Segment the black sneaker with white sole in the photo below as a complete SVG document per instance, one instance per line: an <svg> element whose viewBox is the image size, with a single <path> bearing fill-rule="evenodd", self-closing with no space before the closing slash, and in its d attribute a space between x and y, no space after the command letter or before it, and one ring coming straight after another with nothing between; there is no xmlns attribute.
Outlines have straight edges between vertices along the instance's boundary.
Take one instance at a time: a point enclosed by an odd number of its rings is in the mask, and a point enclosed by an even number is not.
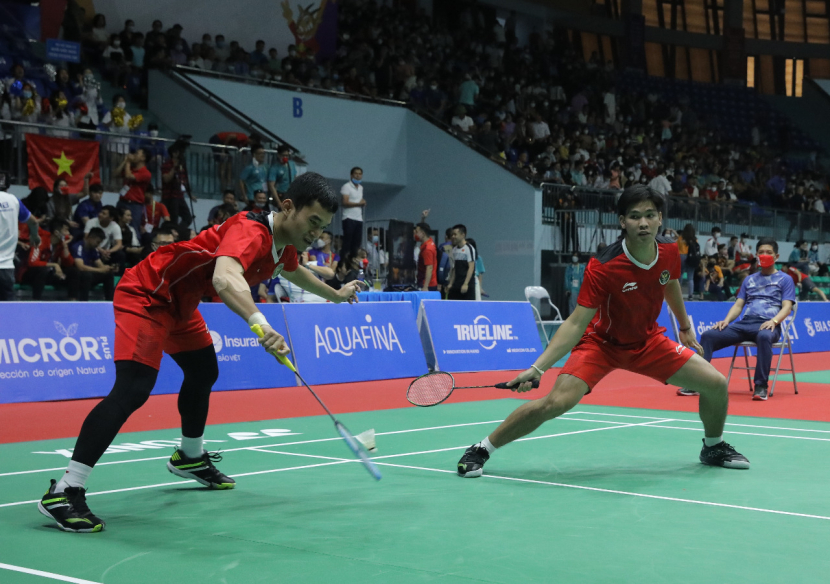
<svg viewBox="0 0 830 584"><path fill-rule="evenodd" d="M39 512L55 521L60 529L64 531L78 533L88 533L99 532L104 529L105 523L91 512L85 500L86 489L75 487L67 487L64 492L55 493L56 481L52 478L49 489L38 504Z"/></svg>
<svg viewBox="0 0 830 584"><path fill-rule="evenodd" d="M703 464L733 469L750 469L750 464L747 458L738 452L730 445L723 441L716 445L710 447L706 446L704 441L704 445L700 455L700 460Z"/></svg>
<svg viewBox="0 0 830 584"><path fill-rule="evenodd" d="M467 449L457 465L457 472L460 477L471 478L480 477L483 473L483 466L490 456L486 448L480 446L476 443Z"/></svg>
<svg viewBox="0 0 830 584"><path fill-rule="evenodd" d="M678 388L677 393L678 396L699 396L699 392L698 392L684 388L680 387L682 388Z"/></svg>
<svg viewBox="0 0 830 584"><path fill-rule="evenodd" d="M235 480L225 475L214 466L214 462L220 462L222 458L221 454L204 452L202 456L197 458L187 458L182 450L176 450L167 464L168 471L180 477L195 480L208 488L224 490L235 488Z"/></svg>
<svg viewBox="0 0 830 584"><path fill-rule="evenodd" d="M755 388L752 399L756 401L766 401L769 396L767 387L756 385Z"/></svg>

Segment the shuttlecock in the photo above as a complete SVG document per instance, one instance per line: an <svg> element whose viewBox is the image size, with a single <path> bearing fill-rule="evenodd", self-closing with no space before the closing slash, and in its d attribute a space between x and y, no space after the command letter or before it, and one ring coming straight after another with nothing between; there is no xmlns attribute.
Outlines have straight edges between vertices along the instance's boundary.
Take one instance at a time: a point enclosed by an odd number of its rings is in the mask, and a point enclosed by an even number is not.
<svg viewBox="0 0 830 584"><path fill-rule="evenodd" d="M376 452L376 446L375 433L374 429L370 429L355 436L355 439L359 441L364 447L368 452Z"/></svg>

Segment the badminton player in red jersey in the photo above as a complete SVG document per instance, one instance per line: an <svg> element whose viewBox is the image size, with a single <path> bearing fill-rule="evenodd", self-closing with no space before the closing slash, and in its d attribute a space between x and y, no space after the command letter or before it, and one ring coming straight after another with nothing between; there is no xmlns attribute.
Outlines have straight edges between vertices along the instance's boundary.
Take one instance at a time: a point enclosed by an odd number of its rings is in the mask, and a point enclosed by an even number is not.
<svg viewBox="0 0 830 584"><path fill-rule="evenodd" d="M571 354L547 397L525 403L516 410L488 437L467 449L456 470L463 477L481 477L484 464L495 450L533 431L543 423L569 411L606 375L616 369L625 369L677 386L692 386L700 395L699 411L705 434L700 459L703 464L748 470L750 462L721 439L728 406L727 384L724 376L698 354L703 352L697 341L684 306L680 284L681 267L677 245L657 235L662 224L663 197L643 184L625 189L618 202L619 221L625 236L604 250L588 264L576 309L558 330L548 347L532 366L507 385L519 392L529 391L533 381L571 350ZM665 329L656 323L664 298L680 324L680 345L664 336Z"/></svg>
<svg viewBox="0 0 830 584"><path fill-rule="evenodd" d="M168 471L215 489L232 489L236 483L212 464L220 458L203 450L203 434L207 416L211 389L218 376L218 366L212 340L197 306L203 297L216 295L250 325L260 324L265 334L260 342L268 352L289 353L283 337L271 328L252 300L249 287L277 275L332 302L355 301L360 284L355 281L336 291L298 264L297 251L311 245L329 225L338 207L337 197L322 175L307 172L293 182L278 210L270 213L241 213L187 241L161 247L125 274L116 290L113 304L116 329L114 348L116 379L112 391L91 411L84 422L66 473L60 481L52 480L50 488L39 503L40 512L54 519L62 530L76 532L96 532L104 529L104 522L90 512L85 499L85 484L90 472L131 414L146 402L154 386L163 352L168 353L184 372L184 378L177 402L182 422L182 442L167 464Z"/></svg>

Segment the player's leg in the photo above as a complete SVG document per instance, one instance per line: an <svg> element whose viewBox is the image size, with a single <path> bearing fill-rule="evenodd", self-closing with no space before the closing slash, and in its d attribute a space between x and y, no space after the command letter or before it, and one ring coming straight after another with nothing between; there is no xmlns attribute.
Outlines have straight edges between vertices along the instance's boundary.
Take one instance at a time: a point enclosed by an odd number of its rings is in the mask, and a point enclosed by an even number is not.
<svg viewBox="0 0 830 584"><path fill-rule="evenodd" d="M573 408L590 389L582 379L569 374L559 374L553 388L547 396L525 403L514 411L483 441L467 449L457 466L457 471L460 476L469 478L481 476L483 472L483 465L489 458L491 452L534 431L545 422L559 416Z"/></svg>
<svg viewBox="0 0 830 584"><path fill-rule="evenodd" d="M194 480L210 488L219 489L231 489L235 487L235 481L218 470L213 463L221 459L218 455L205 452L203 446L203 435L208 413L211 390L219 375L218 364L211 337L199 312L195 311L191 319L173 329L165 344L165 349L183 371L184 377L178 399L178 407L182 422L181 447L175 451L166 465L171 474Z"/></svg>

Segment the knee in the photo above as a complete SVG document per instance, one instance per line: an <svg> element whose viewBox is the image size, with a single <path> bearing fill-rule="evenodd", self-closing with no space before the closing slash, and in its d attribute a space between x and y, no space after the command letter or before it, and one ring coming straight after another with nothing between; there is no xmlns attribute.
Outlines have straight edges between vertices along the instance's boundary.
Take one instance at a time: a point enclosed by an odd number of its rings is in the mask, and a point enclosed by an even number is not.
<svg viewBox="0 0 830 584"><path fill-rule="evenodd" d="M766 329L759 332L756 338L756 345L771 345L774 341L776 336L776 332L771 330Z"/></svg>
<svg viewBox="0 0 830 584"><path fill-rule="evenodd" d="M711 395L721 395L726 396L728 392L728 388L727 379L719 371L714 370L708 375L706 375L705 379L701 379L701 386L699 391L702 393L707 393Z"/></svg>
<svg viewBox="0 0 830 584"><path fill-rule="evenodd" d="M185 383L211 388L217 380L219 375L218 363L212 346L209 347L212 358L207 358L199 360L198 366L189 366L183 369L185 379Z"/></svg>
<svg viewBox="0 0 830 584"><path fill-rule="evenodd" d="M577 395L578 392L566 391L557 390L555 387L548 395L541 400L541 413L545 420L549 420L559 416L570 410L578 403L584 393Z"/></svg>

